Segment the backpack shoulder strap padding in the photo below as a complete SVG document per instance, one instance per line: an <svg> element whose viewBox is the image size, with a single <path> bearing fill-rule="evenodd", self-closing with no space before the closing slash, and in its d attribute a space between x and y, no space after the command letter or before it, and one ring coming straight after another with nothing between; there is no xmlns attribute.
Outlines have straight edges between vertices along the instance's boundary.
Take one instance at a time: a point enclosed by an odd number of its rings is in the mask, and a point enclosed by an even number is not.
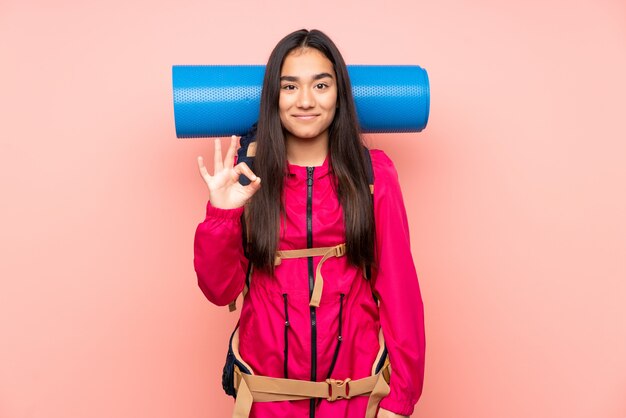
<svg viewBox="0 0 626 418"><path fill-rule="evenodd" d="M365 160L366 162L366 167L370 189L371 194L375 193L374 192L374 173L373 168L370 151L367 147L363 146Z"/></svg>

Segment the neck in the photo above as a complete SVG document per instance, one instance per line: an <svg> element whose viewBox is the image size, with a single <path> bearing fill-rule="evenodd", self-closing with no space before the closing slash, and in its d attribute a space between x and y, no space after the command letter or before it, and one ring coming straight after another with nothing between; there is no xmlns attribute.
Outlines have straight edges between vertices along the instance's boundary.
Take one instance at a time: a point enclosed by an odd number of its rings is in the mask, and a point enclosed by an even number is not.
<svg viewBox="0 0 626 418"><path fill-rule="evenodd" d="M286 138L286 150L289 163L301 166L320 166L323 164L328 152L328 136L327 132L326 132L315 138L298 138L288 134Z"/></svg>

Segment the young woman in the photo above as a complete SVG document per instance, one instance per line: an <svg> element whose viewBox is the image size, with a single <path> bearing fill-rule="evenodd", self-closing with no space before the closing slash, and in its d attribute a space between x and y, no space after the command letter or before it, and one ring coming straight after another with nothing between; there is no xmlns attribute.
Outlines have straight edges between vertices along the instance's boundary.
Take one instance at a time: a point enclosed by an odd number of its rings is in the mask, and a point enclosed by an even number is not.
<svg viewBox="0 0 626 418"><path fill-rule="evenodd" d="M318 382L335 379L328 399L318 398L252 403L250 418L285 417L366 417L368 396L331 396L332 390L357 390L354 382L372 375L380 347L379 336L381 327L391 368L390 388L374 413L378 418L410 416L422 392L425 345L423 309L419 285L410 250L407 219L396 171L392 162L381 150L364 150L346 66L335 44L319 30L300 30L286 36L276 45L265 68L253 171L245 163L233 164L238 142L234 136L223 161L219 140L215 141L214 174L210 175L198 156L199 169L210 190L205 219L196 230L194 264L201 290L214 305L229 305L244 288L249 262L252 266L249 290L245 294L238 331L240 355L255 375ZM332 249L324 255L298 255L288 251L315 248ZM252 181L246 187L237 182L240 174ZM373 194L369 182L370 163L373 170Z"/></svg>

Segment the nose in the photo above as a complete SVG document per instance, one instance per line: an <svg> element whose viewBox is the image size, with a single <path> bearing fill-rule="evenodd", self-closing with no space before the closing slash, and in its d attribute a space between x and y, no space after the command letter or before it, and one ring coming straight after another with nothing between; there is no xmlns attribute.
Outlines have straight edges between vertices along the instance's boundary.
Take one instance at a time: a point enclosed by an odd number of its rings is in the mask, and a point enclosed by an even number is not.
<svg viewBox="0 0 626 418"><path fill-rule="evenodd" d="M315 107L315 99L313 94L308 88L300 89L296 105L300 108L306 109L310 108Z"/></svg>

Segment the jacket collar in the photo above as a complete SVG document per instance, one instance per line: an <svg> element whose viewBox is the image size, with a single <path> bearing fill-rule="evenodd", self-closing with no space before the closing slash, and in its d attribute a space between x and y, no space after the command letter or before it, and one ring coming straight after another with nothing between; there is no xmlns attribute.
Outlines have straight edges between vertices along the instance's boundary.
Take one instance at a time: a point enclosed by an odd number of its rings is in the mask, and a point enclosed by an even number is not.
<svg viewBox="0 0 626 418"><path fill-rule="evenodd" d="M300 179L307 180L307 167L298 165L292 164L287 161L287 173L288 177L294 177ZM329 170L329 154L328 152L324 161L321 166L316 166L314 172L314 179L320 178L328 174Z"/></svg>

